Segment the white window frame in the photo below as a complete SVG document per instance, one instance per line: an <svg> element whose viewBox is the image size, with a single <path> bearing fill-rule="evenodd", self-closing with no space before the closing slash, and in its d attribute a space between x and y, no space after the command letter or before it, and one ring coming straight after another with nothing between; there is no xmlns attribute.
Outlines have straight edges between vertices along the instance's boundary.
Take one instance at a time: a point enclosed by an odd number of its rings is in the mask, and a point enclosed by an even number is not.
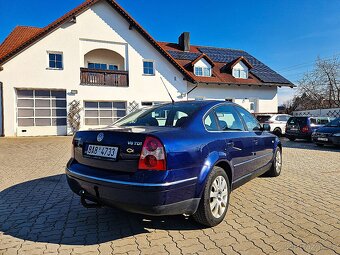
<svg viewBox="0 0 340 255"><path fill-rule="evenodd" d="M205 77L211 77L212 72L212 68L208 67L196 66L194 68L194 73L196 76ZM202 73L203 74L199 74L197 71L197 69L200 69ZM208 75L205 74L206 70L208 73Z"/></svg>
<svg viewBox="0 0 340 255"><path fill-rule="evenodd" d="M106 124L100 124L100 120L103 119L111 119L112 123L124 117L112 117L114 116L110 117L101 116L100 113L101 110L111 110L111 112L125 110L125 115L127 115L128 114L127 109L127 101L123 101L119 100L115 101L105 100L104 101L100 100L101 101L95 100L84 100L83 103L84 115L83 124L86 126L106 126ZM98 115L97 117L90 117L86 116L86 110L91 111L97 111ZM100 108L99 105L101 103L112 103L112 107L110 108ZM113 103L125 103L125 109L121 108L115 108L113 105ZM98 120L98 124L86 124L86 119L96 119ZM97 108L86 108L85 104L87 103L97 103Z"/></svg>
<svg viewBox="0 0 340 255"><path fill-rule="evenodd" d="M92 62L88 61L87 64L87 68L91 70L98 70L98 69L91 69L89 68L89 64L94 64L94 65L98 64L100 65L105 64L107 68L107 69L104 70L104 69L99 69L99 70L103 70L105 71L105 70L109 71L113 71L114 70L110 69L109 70L110 66L116 66L117 68L117 70L119 70L119 66L118 64L114 64L110 63L112 64L104 63Z"/></svg>
<svg viewBox="0 0 340 255"><path fill-rule="evenodd" d="M64 70L64 57L63 52L59 51L47 51L47 68L45 69L50 70ZM50 63L49 56L51 54L60 54L62 57L62 67L60 68L56 68L50 67Z"/></svg>
<svg viewBox="0 0 340 255"><path fill-rule="evenodd" d="M233 77L240 79L248 79L248 77L249 71L246 70L233 68ZM241 73L244 72L245 76L243 78L241 74Z"/></svg>
<svg viewBox="0 0 340 255"><path fill-rule="evenodd" d="M144 76L155 76L155 61L150 59L143 59L143 63L142 68L143 70L142 71ZM144 72L144 64L145 62L149 62L153 63L153 72L152 74L148 74Z"/></svg>

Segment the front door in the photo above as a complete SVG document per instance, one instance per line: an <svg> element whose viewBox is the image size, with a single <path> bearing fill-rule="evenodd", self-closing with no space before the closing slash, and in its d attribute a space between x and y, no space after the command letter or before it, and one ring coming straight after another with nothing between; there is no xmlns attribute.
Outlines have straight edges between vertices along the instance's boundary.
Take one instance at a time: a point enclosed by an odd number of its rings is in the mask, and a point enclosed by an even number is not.
<svg viewBox="0 0 340 255"><path fill-rule="evenodd" d="M275 141L275 137L267 132L262 131L259 123L254 116L244 109L240 107L236 107L246 125L248 130L249 136L253 144L252 171L255 171L268 164L271 160L273 156L273 144Z"/></svg>

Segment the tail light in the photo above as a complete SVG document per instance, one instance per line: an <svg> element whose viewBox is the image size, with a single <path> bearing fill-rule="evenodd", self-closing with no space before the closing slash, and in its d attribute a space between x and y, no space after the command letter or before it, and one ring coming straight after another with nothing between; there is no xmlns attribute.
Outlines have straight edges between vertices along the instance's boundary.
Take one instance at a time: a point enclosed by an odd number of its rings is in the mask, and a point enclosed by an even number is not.
<svg viewBox="0 0 340 255"><path fill-rule="evenodd" d="M165 151L163 144L161 143L159 139L155 138L156 137L147 136L143 144L142 151L140 156L138 168L142 170L166 170L166 166Z"/></svg>
<svg viewBox="0 0 340 255"><path fill-rule="evenodd" d="M308 133L309 131L309 127L307 126L305 126L300 130L304 133Z"/></svg>

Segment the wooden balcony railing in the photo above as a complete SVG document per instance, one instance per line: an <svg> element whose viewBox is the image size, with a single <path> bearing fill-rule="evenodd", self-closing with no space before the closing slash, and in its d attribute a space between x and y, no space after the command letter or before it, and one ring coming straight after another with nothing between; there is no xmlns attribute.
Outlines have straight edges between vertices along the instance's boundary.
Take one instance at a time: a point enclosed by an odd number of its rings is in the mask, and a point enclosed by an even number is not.
<svg viewBox="0 0 340 255"><path fill-rule="evenodd" d="M129 86L128 75L128 71L124 71L102 70L96 70L85 68L80 68L80 80L82 85L87 85L108 86L123 87L127 87Z"/></svg>

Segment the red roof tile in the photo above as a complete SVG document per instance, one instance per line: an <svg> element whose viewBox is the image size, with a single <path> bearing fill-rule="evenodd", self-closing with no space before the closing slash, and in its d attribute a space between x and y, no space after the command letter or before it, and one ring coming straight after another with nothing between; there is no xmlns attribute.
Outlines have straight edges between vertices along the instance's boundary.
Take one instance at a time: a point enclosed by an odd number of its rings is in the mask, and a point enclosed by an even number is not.
<svg viewBox="0 0 340 255"><path fill-rule="evenodd" d="M3 42L0 46L0 59L2 58L17 48L42 31L42 28L23 26L17 26L9 35Z"/></svg>

